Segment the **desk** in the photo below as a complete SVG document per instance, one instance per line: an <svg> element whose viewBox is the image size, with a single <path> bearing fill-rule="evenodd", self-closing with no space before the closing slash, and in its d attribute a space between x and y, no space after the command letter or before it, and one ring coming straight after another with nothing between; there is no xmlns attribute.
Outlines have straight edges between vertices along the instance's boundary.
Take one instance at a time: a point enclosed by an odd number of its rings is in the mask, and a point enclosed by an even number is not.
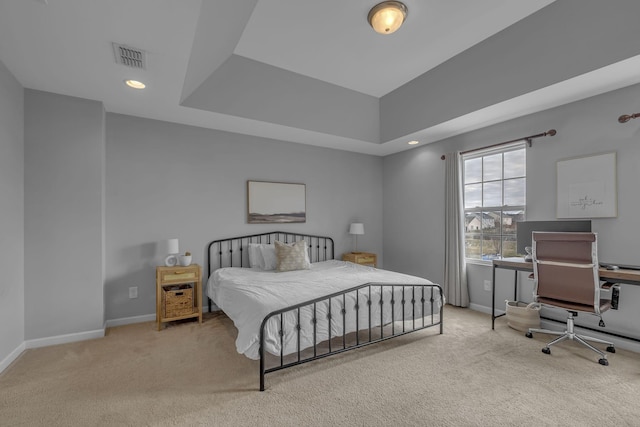
<svg viewBox="0 0 640 427"><path fill-rule="evenodd" d="M517 301L518 271L533 272L533 266L532 262L525 262L523 258L506 258L493 260L492 285L492 329L495 329L495 319L506 314L495 315L495 310L496 268L515 270L514 285L514 301ZM640 270L628 270L624 269L614 270L608 270L604 268L599 268L599 275L600 279L610 282L623 284L640 285Z"/></svg>

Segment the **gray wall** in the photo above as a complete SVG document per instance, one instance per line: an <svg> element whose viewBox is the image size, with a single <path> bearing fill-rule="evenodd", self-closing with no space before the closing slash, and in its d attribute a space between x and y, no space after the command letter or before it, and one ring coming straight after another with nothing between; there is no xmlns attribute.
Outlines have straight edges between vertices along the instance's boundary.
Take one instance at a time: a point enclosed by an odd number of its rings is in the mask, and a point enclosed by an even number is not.
<svg viewBox="0 0 640 427"><path fill-rule="evenodd" d="M233 55L221 66L190 96L186 99L183 105L200 109L278 124L322 133L367 141L380 142L379 100L375 97L236 55Z"/></svg>
<svg viewBox="0 0 640 427"><path fill-rule="evenodd" d="M0 363L23 343L24 339L24 192L24 157L23 118L24 97L22 86L0 61L0 241L0 270L2 274L0 281Z"/></svg>
<svg viewBox="0 0 640 427"><path fill-rule="evenodd" d="M386 95L380 99L381 141L388 141L498 103L603 67L640 54L640 44L620 42L640 38L640 27L636 23L640 10L640 3L636 0L560 0L553 3L445 62Z"/></svg>
<svg viewBox="0 0 640 427"><path fill-rule="evenodd" d="M104 183L104 111L101 102L92 101L32 90L25 90L25 209L24 213L25 231L25 336L27 340L102 329L104 324L103 285Z"/></svg>
<svg viewBox="0 0 640 427"><path fill-rule="evenodd" d="M308 223L278 226L286 230L325 234L336 238L336 256L351 249L352 241L346 230L351 221L364 221L366 234L360 238L359 248L377 252L387 269L407 272L442 282L444 207L444 164L439 155L457 149L472 148L556 128L558 136L537 140L528 152L528 218L534 220L555 219L555 164L558 159L609 151L618 152L618 218L594 220L594 229L600 233L600 257L610 261L639 264L635 215L640 207L636 189L640 151L638 140L640 121L619 125L615 119L621 114L640 111L640 84L383 158L114 114L105 115L101 103L26 89L24 97L24 285L24 340L100 329L106 320L148 315L155 313L154 270L166 254L157 244L171 237L179 237L182 251L191 250L195 262L203 264L206 243L214 238L271 230L270 226L246 224L246 183L248 179L306 183ZM17 202L7 213L10 225L6 234L17 248L21 248L21 114L17 106L22 101L20 87L6 70L0 70L0 122L2 181L0 194ZM22 290L21 254L6 250L2 258L15 278L16 290L2 282L2 314L10 313L12 329L2 330L2 352L12 351L20 342L20 333ZM621 310L609 316L608 327L627 334L639 320L632 307L640 301L640 287L624 286ZM472 264L469 268L471 300L476 308L490 307L490 294L482 289L483 281L491 278L491 268ZM500 272L498 301L511 297L507 291L513 274ZM138 286L139 298L128 299L128 287ZM523 291L530 296L530 284L525 281Z"/></svg>
<svg viewBox="0 0 640 427"><path fill-rule="evenodd" d="M332 236L336 243L336 257L352 249L352 238L347 232L350 221L362 221L365 225L365 235L358 239L358 248L376 252L382 257L382 159L378 157L242 135L115 114L107 114L106 179L106 275L105 287L106 319L119 319L155 313L155 265L161 265L166 254L162 244L168 238L179 238L181 251L192 251L194 262L204 266L206 244L213 239L275 230L304 232ZM246 180L306 183L307 222L303 224L255 225L246 223ZM129 299L129 287L138 286L138 299Z"/></svg>
<svg viewBox="0 0 640 427"><path fill-rule="evenodd" d="M599 256L601 260L640 265L639 234L637 223L640 201L637 185L640 181L640 122L636 120L622 125L617 122L617 116L640 111L640 84L510 121L384 158L383 164L384 200L384 248L386 268L402 270L426 277L441 283L443 279L444 162L439 159L443 153L480 147L499 142L542 132L554 128L559 132L555 137L537 139L527 151L527 220L555 220L556 161L560 159L613 151L617 152L618 216L614 218L593 219L593 228L599 235ZM640 313L635 309L640 302L640 286L622 285L620 311L607 313L607 329L638 337L637 326L640 322ZM486 309L491 308L491 293L483 289L484 280L491 280L491 267L482 265L469 265L468 274L471 303L475 308ZM496 281L499 292L496 299L498 305L504 307L504 299L513 298L512 290L513 272L500 271ZM521 276L523 299L531 298L532 282ZM579 323L592 325L596 319L581 317Z"/></svg>

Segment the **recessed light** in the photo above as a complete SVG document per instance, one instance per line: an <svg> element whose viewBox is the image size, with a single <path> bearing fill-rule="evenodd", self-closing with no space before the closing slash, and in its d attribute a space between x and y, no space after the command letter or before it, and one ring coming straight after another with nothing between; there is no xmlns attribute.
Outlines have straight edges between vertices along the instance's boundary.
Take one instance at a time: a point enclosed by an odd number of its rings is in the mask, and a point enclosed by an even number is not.
<svg viewBox="0 0 640 427"><path fill-rule="evenodd" d="M415 140L411 140L413 141L409 141L408 144L411 145L415 145L419 144L419 141Z"/></svg>
<svg viewBox="0 0 640 427"><path fill-rule="evenodd" d="M143 89L147 86L145 84L139 81L135 80L127 79L129 80L125 80L125 84L130 87L136 89Z"/></svg>

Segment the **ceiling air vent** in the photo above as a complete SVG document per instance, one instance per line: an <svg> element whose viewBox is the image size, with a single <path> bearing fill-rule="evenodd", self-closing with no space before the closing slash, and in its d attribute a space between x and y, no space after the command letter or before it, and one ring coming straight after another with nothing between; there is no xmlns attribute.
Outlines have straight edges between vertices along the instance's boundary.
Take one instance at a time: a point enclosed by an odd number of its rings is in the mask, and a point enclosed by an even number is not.
<svg viewBox="0 0 640 427"><path fill-rule="evenodd" d="M142 50L128 46L115 43L113 43L115 57L116 63L124 65L133 68L146 69L146 53Z"/></svg>

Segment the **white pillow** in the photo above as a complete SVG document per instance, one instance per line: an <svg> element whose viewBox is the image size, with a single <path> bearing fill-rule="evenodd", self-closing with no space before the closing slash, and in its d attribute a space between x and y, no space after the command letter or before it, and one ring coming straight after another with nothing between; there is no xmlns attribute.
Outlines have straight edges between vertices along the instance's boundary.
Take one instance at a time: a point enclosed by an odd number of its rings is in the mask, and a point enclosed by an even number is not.
<svg viewBox="0 0 640 427"><path fill-rule="evenodd" d="M305 240L301 240L292 244L287 244L277 241L275 243L275 250L277 258L277 271L281 272L285 271L302 270L311 268L308 258L307 242Z"/></svg>
<svg viewBox="0 0 640 427"><path fill-rule="evenodd" d="M309 254L309 247L308 242L305 241L305 262L310 266L311 264Z"/></svg>
<svg viewBox="0 0 640 427"><path fill-rule="evenodd" d="M251 268L257 268L264 269L264 260L261 251L260 247L263 245L255 243L249 243L248 250L249 264Z"/></svg>
<svg viewBox="0 0 640 427"><path fill-rule="evenodd" d="M276 270L277 262L275 246L272 244L260 244L260 251L263 259L262 268L264 270Z"/></svg>

